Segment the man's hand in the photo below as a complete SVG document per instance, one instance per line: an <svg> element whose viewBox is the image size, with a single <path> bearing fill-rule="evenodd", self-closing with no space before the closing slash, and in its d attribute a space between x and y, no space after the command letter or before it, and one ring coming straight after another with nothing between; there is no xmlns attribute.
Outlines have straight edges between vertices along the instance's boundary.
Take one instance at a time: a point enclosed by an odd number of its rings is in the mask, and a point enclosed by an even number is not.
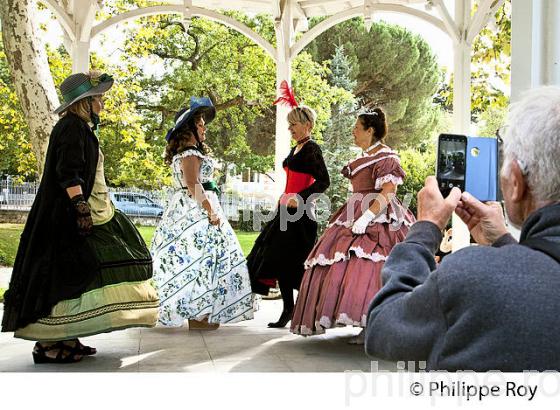
<svg viewBox="0 0 560 410"><path fill-rule="evenodd" d="M456 213L468 227L471 234L477 243L481 245L491 245L495 242L502 236L508 233L502 207L498 202L491 202L483 203L465 191L462 196L461 201L457 208Z"/></svg>
<svg viewBox="0 0 560 410"><path fill-rule="evenodd" d="M417 199L418 204L417 206L418 210L417 221L428 221L434 223L440 230L444 229L456 208L461 198L461 191L456 187L452 189L448 197L444 199L438 187L437 179L433 176L426 177L425 185L418 194Z"/></svg>

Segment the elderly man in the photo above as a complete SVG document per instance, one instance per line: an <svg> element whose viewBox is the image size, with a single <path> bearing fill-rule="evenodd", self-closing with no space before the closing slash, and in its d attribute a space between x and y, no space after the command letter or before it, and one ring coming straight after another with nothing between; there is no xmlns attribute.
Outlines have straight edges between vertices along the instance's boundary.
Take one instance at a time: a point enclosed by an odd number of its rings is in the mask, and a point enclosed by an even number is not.
<svg viewBox="0 0 560 410"><path fill-rule="evenodd" d="M435 178L430 176L418 196L418 221L410 230L405 241L395 246L382 271L384 286L371 303L366 332L366 352L371 356L398 361L425 361L428 369L492 371L511 371L560 369L560 87L544 87L528 92L520 103L512 105L504 138L504 163L500 176L506 212L512 225L522 229L519 243L508 233L500 204L484 204L455 188L445 200L441 195ZM442 238L441 233L454 211L463 219L479 246L468 247L446 257L438 267L433 256Z"/></svg>

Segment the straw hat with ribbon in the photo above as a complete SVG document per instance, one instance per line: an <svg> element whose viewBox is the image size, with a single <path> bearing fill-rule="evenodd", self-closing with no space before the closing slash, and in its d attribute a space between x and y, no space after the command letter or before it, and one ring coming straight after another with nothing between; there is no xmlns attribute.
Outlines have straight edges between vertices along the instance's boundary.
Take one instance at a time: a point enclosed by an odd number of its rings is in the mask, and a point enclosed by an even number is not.
<svg viewBox="0 0 560 410"><path fill-rule="evenodd" d="M64 111L74 103L87 97L103 94L111 88L114 82L113 78L107 74L103 74L98 77L92 77L84 73L77 73L71 75L64 80L59 87L63 98L64 103L57 108L53 113L58 114Z"/></svg>

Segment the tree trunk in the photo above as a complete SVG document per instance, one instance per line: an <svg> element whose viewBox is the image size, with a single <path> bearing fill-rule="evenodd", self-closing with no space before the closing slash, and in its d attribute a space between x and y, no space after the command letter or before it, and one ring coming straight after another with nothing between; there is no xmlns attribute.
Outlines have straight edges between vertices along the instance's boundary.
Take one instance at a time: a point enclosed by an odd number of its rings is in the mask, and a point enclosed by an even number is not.
<svg viewBox="0 0 560 410"><path fill-rule="evenodd" d="M42 172L50 133L58 117L51 112L58 106L58 98L48 63L46 51L37 24L37 6L34 0L0 0L0 19L2 27L2 35L5 52L17 95L29 127L29 140L37 160L39 176Z"/></svg>

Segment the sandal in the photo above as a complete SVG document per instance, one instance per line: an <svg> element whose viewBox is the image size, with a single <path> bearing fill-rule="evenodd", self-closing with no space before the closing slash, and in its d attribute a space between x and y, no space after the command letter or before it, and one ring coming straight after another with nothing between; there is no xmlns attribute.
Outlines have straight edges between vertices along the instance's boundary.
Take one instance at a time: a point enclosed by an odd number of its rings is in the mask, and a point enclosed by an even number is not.
<svg viewBox="0 0 560 410"><path fill-rule="evenodd" d="M96 348L84 345L77 339L73 339L72 341L76 342L76 347L80 353L82 355L87 356L94 355L98 352Z"/></svg>
<svg viewBox="0 0 560 410"><path fill-rule="evenodd" d="M48 346L44 346L37 341L32 353L34 364L50 363L74 363L82 360L83 356L79 349L77 344L73 347L68 345L61 341L60 341ZM55 357L49 357L46 352L59 350Z"/></svg>

